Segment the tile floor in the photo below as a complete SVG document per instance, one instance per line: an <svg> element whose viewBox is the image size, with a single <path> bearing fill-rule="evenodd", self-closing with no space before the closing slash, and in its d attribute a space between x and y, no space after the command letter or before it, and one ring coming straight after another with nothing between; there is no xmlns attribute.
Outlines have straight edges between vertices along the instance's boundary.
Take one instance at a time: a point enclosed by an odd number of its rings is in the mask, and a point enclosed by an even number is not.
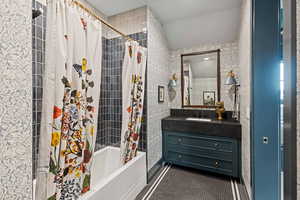
<svg viewBox="0 0 300 200"><path fill-rule="evenodd" d="M176 166L172 166L158 185L152 194L150 195L151 186L154 185L159 175L163 170L163 168L141 193L135 200L248 200L247 194L243 185L238 183L239 196L238 198L237 193L234 199L231 181L230 177L222 176L193 169L180 167ZM145 198L145 196L148 192L148 194Z"/></svg>

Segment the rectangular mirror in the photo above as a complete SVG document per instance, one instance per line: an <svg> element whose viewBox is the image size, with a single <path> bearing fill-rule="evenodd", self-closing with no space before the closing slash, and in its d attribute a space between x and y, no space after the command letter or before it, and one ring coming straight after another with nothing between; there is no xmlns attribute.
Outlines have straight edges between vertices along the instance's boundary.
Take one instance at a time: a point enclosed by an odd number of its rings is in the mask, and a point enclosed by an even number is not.
<svg viewBox="0 0 300 200"><path fill-rule="evenodd" d="M201 52L186 54L181 55L181 82L182 104L183 108L187 107L200 108L214 108L217 101L220 101L220 49L217 50Z"/></svg>

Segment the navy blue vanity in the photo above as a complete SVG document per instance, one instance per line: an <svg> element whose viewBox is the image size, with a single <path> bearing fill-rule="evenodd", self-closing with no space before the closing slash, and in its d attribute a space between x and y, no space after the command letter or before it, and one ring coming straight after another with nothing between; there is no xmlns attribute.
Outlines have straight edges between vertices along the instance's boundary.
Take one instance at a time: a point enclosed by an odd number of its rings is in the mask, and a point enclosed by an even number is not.
<svg viewBox="0 0 300 200"><path fill-rule="evenodd" d="M215 119L215 113L212 111L190 110L181 110L171 110L171 116L163 119L162 121L163 143L163 161L177 165L194 168L202 170L239 178L241 173L241 126L239 122L228 119L226 119L219 121Z"/></svg>

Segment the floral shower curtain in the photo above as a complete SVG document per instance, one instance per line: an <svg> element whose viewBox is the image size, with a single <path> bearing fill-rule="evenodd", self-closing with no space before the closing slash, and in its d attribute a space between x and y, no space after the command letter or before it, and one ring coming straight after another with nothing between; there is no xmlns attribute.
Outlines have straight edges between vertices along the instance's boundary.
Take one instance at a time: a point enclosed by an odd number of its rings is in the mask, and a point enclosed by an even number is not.
<svg viewBox="0 0 300 200"><path fill-rule="evenodd" d="M96 132L97 128L97 119L100 90L102 43L101 24L67 0L52 0L48 2L48 11L46 45L46 61L44 81L43 107L41 127L39 157L37 173L37 183L36 200L74 200L78 199L80 195L86 192L90 189L91 172L91 165L95 143Z"/></svg>
<svg viewBox="0 0 300 200"><path fill-rule="evenodd" d="M125 45L125 56L123 65L122 80L122 98L123 102L122 107L122 121L121 144L121 160L122 164L126 163L136 156L140 135L142 118L143 112L144 94L145 80L145 76L147 52L146 48L142 47L136 42L132 41L128 41Z"/></svg>

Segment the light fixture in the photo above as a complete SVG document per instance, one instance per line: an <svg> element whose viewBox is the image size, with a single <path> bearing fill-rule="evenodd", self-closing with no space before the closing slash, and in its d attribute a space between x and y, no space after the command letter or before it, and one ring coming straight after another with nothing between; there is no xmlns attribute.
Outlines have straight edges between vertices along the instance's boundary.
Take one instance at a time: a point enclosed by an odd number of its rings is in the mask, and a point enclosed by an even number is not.
<svg viewBox="0 0 300 200"><path fill-rule="evenodd" d="M177 86L177 82L178 78L177 79L176 73L174 73L169 81L168 86L170 88L175 88Z"/></svg>
<svg viewBox="0 0 300 200"><path fill-rule="evenodd" d="M227 77L225 84L226 85L231 85L233 87L234 91L234 103L233 118L237 120L239 120L239 112L238 114L239 107L238 109L239 104L237 103L237 99L238 87L240 86L237 82L235 73L234 73L232 69L228 74Z"/></svg>
<svg viewBox="0 0 300 200"><path fill-rule="evenodd" d="M204 60L207 61L211 59L209 57L205 57Z"/></svg>
<svg viewBox="0 0 300 200"><path fill-rule="evenodd" d="M232 70L228 73L227 78L225 84L226 85L237 85L237 82L235 74Z"/></svg>
<svg viewBox="0 0 300 200"><path fill-rule="evenodd" d="M177 85L177 81L178 79L176 73L174 73L171 77L170 81L169 79L168 87L168 91L169 99L171 102L175 99L176 95L176 91L175 89Z"/></svg>

